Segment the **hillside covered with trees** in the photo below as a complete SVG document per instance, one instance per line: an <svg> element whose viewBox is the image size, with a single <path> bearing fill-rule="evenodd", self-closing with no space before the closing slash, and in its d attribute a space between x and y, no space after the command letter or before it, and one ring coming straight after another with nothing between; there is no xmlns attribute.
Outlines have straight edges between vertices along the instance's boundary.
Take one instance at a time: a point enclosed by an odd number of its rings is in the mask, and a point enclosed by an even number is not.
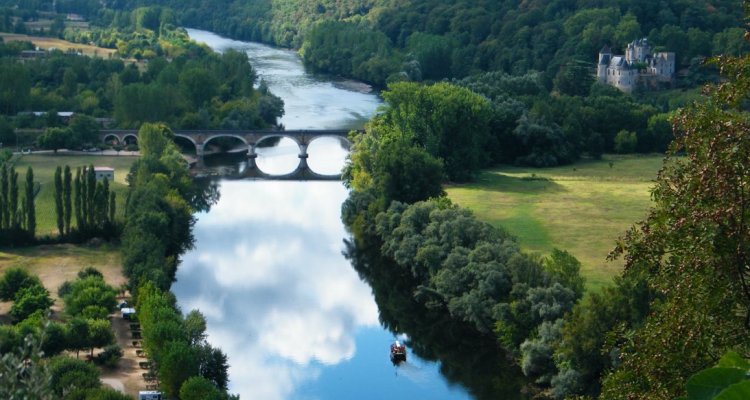
<svg viewBox="0 0 750 400"><path fill-rule="evenodd" d="M174 40L183 40L175 26L199 27L235 38L298 48L310 69L363 80L384 89L390 83L405 81L431 83L448 79L489 99L490 162L538 166L569 164L583 156L598 157L603 153L664 152L672 137L668 114L699 97L699 84L719 79L715 68L702 62L714 54L739 55L750 49L742 37L741 4L733 1L662 1L656 3L636 0L527 2L502 1L454 2L431 0L402 2L383 0L317 1L266 0L249 2L175 1L150 2L129 0L103 3L77 0L56 1L57 11L81 13L101 28L85 30L69 27L59 34L68 39L118 49L119 54L145 60L156 69L175 54ZM225 89L207 86L210 79L192 74L183 78L181 71L178 79L158 78L139 89L145 105L151 92L165 93L176 100L141 109L170 116L174 127L246 127L257 113L266 123L278 115L280 105L272 96L249 97L257 112L251 116L238 102L211 103L195 108L198 101L224 96ZM600 48L610 46L614 54L623 54L629 41L647 36L654 50L676 53L676 80L662 91L637 90L632 96L595 82L593 75ZM184 82L206 88L203 100L184 94ZM126 106L115 113L125 126L138 120ZM34 18L32 11L8 10L10 22ZM153 85L176 82L157 92ZM191 112L180 112L189 105Z"/></svg>

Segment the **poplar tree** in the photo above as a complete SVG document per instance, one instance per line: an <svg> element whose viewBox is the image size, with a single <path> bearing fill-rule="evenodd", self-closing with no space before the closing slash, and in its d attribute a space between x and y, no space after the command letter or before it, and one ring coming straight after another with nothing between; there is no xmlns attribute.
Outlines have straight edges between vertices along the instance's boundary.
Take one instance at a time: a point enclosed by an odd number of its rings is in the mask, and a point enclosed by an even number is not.
<svg viewBox="0 0 750 400"><path fill-rule="evenodd" d="M77 166L74 182L73 191L74 197L73 197L75 213L75 219L76 225L78 230L81 231L84 223L83 221L82 210L81 191L82 193L81 182L81 168Z"/></svg>
<svg viewBox="0 0 750 400"><path fill-rule="evenodd" d="M104 195L104 190L102 182L97 182L95 190L93 199L93 204L94 226L101 228L105 219L107 214L106 214L104 206L108 200Z"/></svg>
<svg viewBox="0 0 750 400"><path fill-rule="evenodd" d="M64 218L63 197L62 167L57 166L54 176L54 196L55 202L56 220L59 233L61 237L65 234Z"/></svg>
<svg viewBox="0 0 750 400"><path fill-rule="evenodd" d="M71 214L72 210L71 203L71 184L72 176L70 167L67 164L64 169L63 186L64 219L64 224L65 234L69 236L71 229Z"/></svg>
<svg viewBox="0 0 750 400"><path fill-rule="evenodd" d="M102 182L103 190L103 194L101 202L102 208L101 223L104 224L108 219L109 198L110 193L109 182L108 178L105 176Z"/></svg>
<svg viewBox="0 0 750 400"><path fill-rule="evenodd" d="M11 168L10 172L9 201L9 228L17 228L20 222L17 217L18 203L18 174L13 166Z"/></svg>
<svg viewBox="0 0 750 400"><path fill-rule="evenodd" d="M115 222L116 212L116 197L115 192L110 192L109 199L109 219L110 223L114 226Z"/></svg>
<svg viewBox="0 0 750 400"><path fill-rule="evenodd" d="M26 229L32 238L35 234L36 224L35 212L34 199L34 190L33 171L31 167L28 167L26 175L26 188L25 192L26 196L25 200L26 220Z"/></svg>
<svg viewBox="0 0 750 400"><path fill-rule="evenodd" d="M96 188L97 187L94 166L91 164L87 170L86 177L86 194L85 199L87 212L86 217L86 222L88 227L95 227L95 204L94 204Z"/></svg>
<svg viewBox="0 0 750 400"><path fill-rule="evenodd" d="M7 165L4 165L0 177L0 198L2 202L2 206L0 208L0 226L2 229L6 229L10 227L9 220L9 194L8 196L9 182L8 177L9 171Z"/></svg>

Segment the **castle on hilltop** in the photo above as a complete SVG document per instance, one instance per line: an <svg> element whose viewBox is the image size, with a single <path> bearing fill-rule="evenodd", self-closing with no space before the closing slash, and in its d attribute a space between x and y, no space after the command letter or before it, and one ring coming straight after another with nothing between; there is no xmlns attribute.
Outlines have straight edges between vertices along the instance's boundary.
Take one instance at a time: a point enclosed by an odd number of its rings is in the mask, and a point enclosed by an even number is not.
<svg viewBox="0 0 750 400"><path fill-rule="evenodd" d="M657 87L661 84L671 84L675 73L675 52L658 52L652 54L648 39L642 38L628 44L625 55L612 55L610 48L606 46L600 51L597 72L599 82L613 86L624 92L632 92L638 85L648 88Z"/></svg>

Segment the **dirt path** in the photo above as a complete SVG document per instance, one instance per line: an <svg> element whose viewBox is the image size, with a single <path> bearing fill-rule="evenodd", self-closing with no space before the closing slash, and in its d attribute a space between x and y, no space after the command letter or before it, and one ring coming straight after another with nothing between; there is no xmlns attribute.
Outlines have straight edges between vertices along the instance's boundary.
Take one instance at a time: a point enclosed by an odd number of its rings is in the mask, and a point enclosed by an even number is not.
<svg viewBox="0 0 750 400"><path fill-rule="evenodd" d="M102 382L116 382L120 387L111 386L131 396L137 397L139 391L146 389L146 383L142 375L147 371L139 367L139 362L147 360L144 358L138 357L136 351L139 349L132 344L134 340L130 326L130 321L123 319L117 311L115 316L111 317L112 326L114 330L117 343L123 350L123 356L120 360L116 369L112 371L105 371L102 375Z"/></svg>

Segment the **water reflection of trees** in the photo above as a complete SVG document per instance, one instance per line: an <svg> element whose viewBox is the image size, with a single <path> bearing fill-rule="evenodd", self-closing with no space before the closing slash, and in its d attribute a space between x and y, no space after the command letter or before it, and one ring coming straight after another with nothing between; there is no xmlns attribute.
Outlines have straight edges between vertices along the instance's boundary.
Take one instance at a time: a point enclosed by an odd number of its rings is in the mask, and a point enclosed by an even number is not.
<svg viewBox="0 0 750 400"><path fill-rule="evenodd" d="M219 184L219 180L208 178L194 178L191 187L190 195L187 200L190 206L197 212L208 212L213 205L217 203L220 197Z"/></svg>
<svg viewBox="0 0 750 400"><path fill-rule="evenodd" d="M521 393L524 383L521 372L500 349L493 336L480 334L471 324L453 319L444 307L430 307L416 301L411 294L419 284L407 270L399 267L392 261L380 255L380 243L370 243L367 239L347 242L344 254L350 261L362 280L371 286L379 311L379 318L382 325L394 334L406 334L413 353L423 359L441 362L440 371L451 384L461 384L475 399L520 399L526 397Z"/></svg>

